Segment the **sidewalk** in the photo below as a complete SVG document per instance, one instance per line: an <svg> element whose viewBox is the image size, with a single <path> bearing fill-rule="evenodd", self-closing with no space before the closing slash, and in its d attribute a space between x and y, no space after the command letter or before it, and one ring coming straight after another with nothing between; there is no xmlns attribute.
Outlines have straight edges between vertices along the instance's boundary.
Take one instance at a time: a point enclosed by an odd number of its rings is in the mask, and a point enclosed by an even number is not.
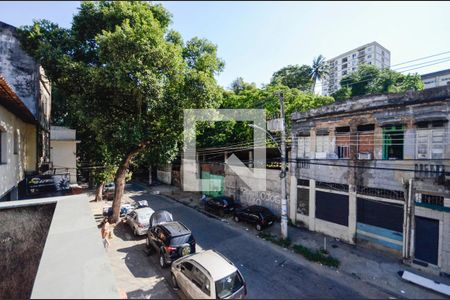
<svg viewBox="0 0 450 300"><path fill-rule="evenodd" d="M306 229L292 226L289 226L288 230L290 238L293 244L300 244L314 250L318 250L323 248L325 236L327 241L327 249L331 256L337 258L340 262L339 272L395 295L399 298L446 299L444 295L440 294L405 281L401 279L397 272L402 270L406 270L433 280L450 285L450 279L422 272L401 263L400 257L385 251L347 244L336 239L316 232L312 232ZM145 183L139 182L140 185L146 188L152 193L157 193L164 195L193 208L203 213L214 217L220 219L220 218L203 210L200 204L201 192L183 192L178 187L162 184L149 186ZM278 236L281 231L279 222L264 231ZM232 221L230 215L226 219L230 225L242 227L241 223L237 224ZM304 259L302 256L298 255L298 259ZM246 228L246 230L254 230L256 235L256 230Z"/></svg>

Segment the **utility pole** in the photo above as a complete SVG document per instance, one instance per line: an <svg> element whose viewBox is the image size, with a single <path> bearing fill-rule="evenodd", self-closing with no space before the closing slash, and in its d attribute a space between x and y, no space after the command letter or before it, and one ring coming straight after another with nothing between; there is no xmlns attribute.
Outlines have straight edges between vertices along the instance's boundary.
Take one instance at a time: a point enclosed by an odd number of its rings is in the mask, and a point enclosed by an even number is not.
<svg viewBox="0 0 450 300"><path fill-rule="evenodd" d="M280 103L281 121L281 171L280 175L281 181L281 235L282 239L286 239L288 237L287 214L287 205L286 182L286 160L287 162L286 155L286 142L285 121L284 104L284 100L283 95L280 91L279 96Z"/></svg>

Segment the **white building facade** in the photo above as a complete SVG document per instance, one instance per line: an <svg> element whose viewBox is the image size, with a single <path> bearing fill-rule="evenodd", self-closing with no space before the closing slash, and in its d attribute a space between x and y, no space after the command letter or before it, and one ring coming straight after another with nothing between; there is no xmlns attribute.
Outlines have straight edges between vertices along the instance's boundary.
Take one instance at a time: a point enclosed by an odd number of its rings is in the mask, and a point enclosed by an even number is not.
<svg viewBox="0 0 450 300"><path fill-rule="evenodd" d="M18 96L14 92L3 77L0 75L0 202L3 201L17 200L19 196L19 183L23 181L26 173L35 171L37 163L36 158L36 138L37 134L36 129L36 122L31 112L25 106Z"/></svg>
<svg viewBox="0 0 450 300"><path fill-rule="evenodd" d="M445 86L450 82L450 69L446 69L448 70L444 70L426 74L420 76L424 84L424 89L432 88L436 87Z"/></svg>
<svg viewBox="0 0 450 300"><path fill-rule="evenodd" d="M56 126L51 126L50 135L50 149L52 165L53 169L59 173L63 172L70 174L70 184L77 184L76 171L76 146L80 141L76 140L76 130L71 129L66 127Z"/></svg>
<svg viewBox="0 0 450 300"><path fill-rule="evenodd" d="M361 64L371 64L381 69L385 68L389 68L391 59L390 51L376 42L372 42L344 53L332 59L328 60L328 63L330 67L330 74L322 80L322 95L330 95L340 89L340 82L343 77L356 71Z"/></svg>

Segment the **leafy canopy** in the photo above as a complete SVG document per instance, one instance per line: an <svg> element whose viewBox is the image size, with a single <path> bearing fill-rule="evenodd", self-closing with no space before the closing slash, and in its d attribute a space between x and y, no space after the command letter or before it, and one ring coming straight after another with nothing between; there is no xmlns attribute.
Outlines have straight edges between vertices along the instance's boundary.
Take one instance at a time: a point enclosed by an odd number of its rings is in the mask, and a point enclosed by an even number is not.
<svg viewBox="0 0 450 300"><path fill-rule="evenodd" d="M382 93L397 93L412 90L416 91L423 90L424 86L419 74L404 74L388 69L380 69L372 65L361 65L358 70L342 78L341 83L341 88L332 95L336 100L345 100L355 96L359 96Z"/></svg>
<svg viewBox="0 0 450 300"><path fill-rule="evenodd" d="M167 159L174 154L179 146L182 130L183 109L190 108L216 107L222 96L221 89L216 82L215 77L224 67L223 61L217 57L217 47L208 40L196 38L184 42L180 34L170 29L171 15L162 5L141 1L129 2L102 1L98 2L82 2L78 12L74 17L71 28L67 29L45 20L37 21L32 25L21 28L23 48L41 63L52 82L58 89L62 98L70 100L71 105L60 105L69 112L57 114L63 116L70 115L70 124L78 130L84 129L90 133L82 143L96 143L104 149L111 164L115 164L143 150L148 151L162 159ZM94 153L94 149L87 149L85 155L104 162L106 158Z"/></svg>

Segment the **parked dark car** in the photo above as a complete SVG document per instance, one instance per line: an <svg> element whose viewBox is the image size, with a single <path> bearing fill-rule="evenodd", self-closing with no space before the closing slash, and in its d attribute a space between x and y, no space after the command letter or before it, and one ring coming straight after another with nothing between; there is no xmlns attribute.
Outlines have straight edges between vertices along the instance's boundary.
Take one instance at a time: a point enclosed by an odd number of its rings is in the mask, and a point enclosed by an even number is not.
<svg viewBox="0 0 450 300"><path fill-rule="evenodd" d="M235 211L234 215L234 219L236 222L245 221L254 224L257 230L260 231L265 228L273 224L277 219L271 210L263 206L254 205L243 209L239 209Z"/></svg>
<svg viewBox="0 0 450 300"><path fill-rule="evenodd" d="M228 213L232 213L235 209L236 208L236 204L234 200L232 198L224 196L219 196L217 197L209 198L205 203L205 210L221 216Z"/></svg>
<svg viewBox="0 0 450 300"><path fill-rule="evenodd" d="M159 263L162 268L164 268L180 257L195 253L196 243L192 232L183 224L176 221L166 222L152 227L148 230L146 242L148 249L150 253L154 251L159 253Z"/></svg>

